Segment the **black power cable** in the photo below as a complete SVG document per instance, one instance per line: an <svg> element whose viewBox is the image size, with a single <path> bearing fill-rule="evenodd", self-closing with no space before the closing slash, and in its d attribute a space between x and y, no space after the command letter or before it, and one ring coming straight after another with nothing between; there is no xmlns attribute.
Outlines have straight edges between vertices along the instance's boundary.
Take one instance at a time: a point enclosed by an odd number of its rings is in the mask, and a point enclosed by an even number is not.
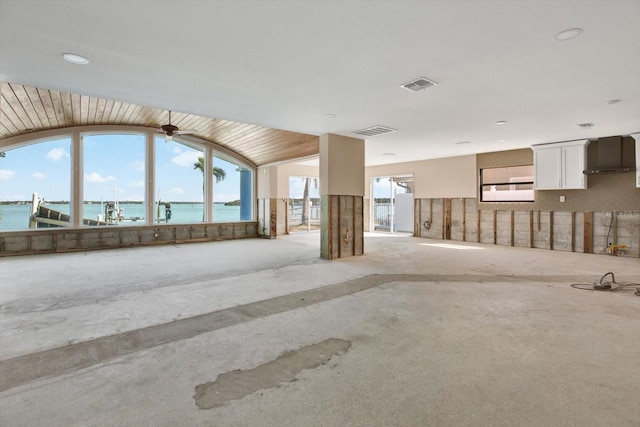
<svg viewBox="0 0 640 427"><path fill-rule="evenodd" d="M612 228L615 212L612 211L611 213L611 217L607 235L606 240L607 251L611 252L610 251L612 243L610 243L609 239Z"/></svg>

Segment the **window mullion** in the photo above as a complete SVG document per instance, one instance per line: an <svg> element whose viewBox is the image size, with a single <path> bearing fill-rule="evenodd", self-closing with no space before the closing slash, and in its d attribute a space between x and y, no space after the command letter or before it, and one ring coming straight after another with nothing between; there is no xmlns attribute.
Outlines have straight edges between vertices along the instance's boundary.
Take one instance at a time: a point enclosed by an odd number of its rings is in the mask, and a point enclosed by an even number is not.
<svg viewBox="0 0 640 427"><path fill-rule="evenodd" d="M82 226L83 204L83 172L84 170L82 144L82 135L78 130L72 133L72 145L71 186L72 190L71 199L71 219L73 228L78 228Z"/></svg>
<svg viewBox="0 0 640 427"><path fill-rule="evenodd" d="M203 201L205 210L205 222L213 222L213 174L209 172L213 170L213 149L208 145L204 147L204 162L205 166L204 181L205 188Z"/></svg>

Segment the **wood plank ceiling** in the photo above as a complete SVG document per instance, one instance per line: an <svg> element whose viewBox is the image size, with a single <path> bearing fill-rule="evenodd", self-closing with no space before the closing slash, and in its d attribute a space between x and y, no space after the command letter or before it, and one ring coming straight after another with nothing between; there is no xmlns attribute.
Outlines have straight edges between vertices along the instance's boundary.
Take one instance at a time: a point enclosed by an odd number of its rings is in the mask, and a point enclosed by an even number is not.
<svg viewBox="0 0 640 427"><path fill-rule="evenodd" d="M0 104L0 140L19 135L46 130L88 125L108 125L141 126L156 128L168 123L168 111L117 101L2 82ZM181 129L195 129L193 135L207 141L216 143L240 155L258 166L319 154L319 137L317 136L184 113L172 112L171 123Z"/></svg>

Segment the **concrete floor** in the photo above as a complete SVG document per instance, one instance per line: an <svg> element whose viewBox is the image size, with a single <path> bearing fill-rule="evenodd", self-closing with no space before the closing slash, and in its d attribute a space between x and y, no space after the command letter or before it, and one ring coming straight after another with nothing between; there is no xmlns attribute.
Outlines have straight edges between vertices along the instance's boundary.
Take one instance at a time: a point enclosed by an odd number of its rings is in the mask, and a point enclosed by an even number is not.
<svg viewBox="0 0 640 427"><path fill-rule="evenodd" d="M570 283L593 283L609 270L615 273L617 282L640 282L640 259L421 239L385 234L367 234L364 256L328 262L319 258L319 233L302 233L275 240L249 240L7 258L0 259L0 426L309 426L640 426L640 299L632 286L616 293L573 289Z"/></svg>

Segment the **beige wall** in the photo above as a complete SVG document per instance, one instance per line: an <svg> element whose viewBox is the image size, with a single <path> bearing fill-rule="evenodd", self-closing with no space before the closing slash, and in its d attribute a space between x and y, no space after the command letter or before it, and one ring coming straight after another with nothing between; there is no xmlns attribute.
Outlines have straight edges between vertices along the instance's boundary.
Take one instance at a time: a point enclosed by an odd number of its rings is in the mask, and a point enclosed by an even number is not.
<svg viewBox="0 0 640 427"><path fill-rule="evenodd" d="M364 160L365 147L364 140L331 134L320 135L320 195L349 195L362 197L365 191L364 178L365 173Z"/></svg>
<svg viewBox="0 0 640 427"><path fill-rule="evenodd" d="M319 166L310 166L291 164L283 164L278 166L277 189L277 198L289 198L289 179L292 177L319 177Z"/></svg>
<svg viewBox="0 0 640 427"><path fill-rule="evenodd" d="M304 176L315 177L319 177L319 168L316 166L299 165L291 163L286 163L277 165L258 168L257 175L258 188L257 195L257 199L282 198L289 198L289 181L290 177L295 176L306 177Z"/></svg>
<svg viewBox="0 0 640 427"><path fill-rule="evenodd" d="M264 199L275 198L277 193L277 166L258 167L257 174L257 199Z"/></svg>
<svg viewBox="0 0 640 427"><path fill-rule="evenodd" d="M510 150L497 152L483 153L477 155L477 162L478 170L484 168L514 166L531 165L533 164L533 152L529 147L524 149Z"/></svg>
<svg viewBox="0 0 640 427"><path fill-rule="evenodd" d="M414 175L415 198L435 198L476 197L477 192L476 163L476 155L465 156L400 163L367 167L365 171L365 177L366 187L365 198L370 198L370 186L371 178L383 176L388 176L410 174Z"/></svg>
<svg viewBox="0 0 640 427"><path fill-rule="evenodd" d="M410 174L414 175L415 198L462 197L477 197L477 178L476 155L454 157L367 167L364 171L364 190L365 198L369 198L371 177ZM288 198L288 184L290 176L307 176L318 177L321 169L317 166L298 165L293 163L285 163L278 165L258 168L258 198ZM350 184L341 182L343 175L338 168L330 167L331 178L337 181L336 186ZM320 181L321 190L324 184Z"/></svg>
<svg viewBox="0 0 640 427"><path fill-rule="evenodd" d="M478 204L479 209L490 210L531 210L554 211L626 211L638 215L640 204L640 189L635 188L635 174L630 173L607 175L592 175L588 177L588 188L577 190L541 190L535 191L535 203L497 203L483 202ZM533 151L529 149L522 149L499 152L477 154L477 175L482 168L511 166L533 164ZM560 202L560 196L565 196L565 202ZM630 151L627 155L631 157L635 154Z"/></svg>
<svg viewBox="0 0 640 427"><path fill-rule="evenodd" d="M318 166L307 166L290 163L284 163L276 165L258 168L257 175L258 221L259 221L258 230L259 234L273 238L279 235L287 234L287 200L289 196L289 179L293 176L303 176L318 177ZM275 212L272 212L272 207L275 207Z"/></svg>

